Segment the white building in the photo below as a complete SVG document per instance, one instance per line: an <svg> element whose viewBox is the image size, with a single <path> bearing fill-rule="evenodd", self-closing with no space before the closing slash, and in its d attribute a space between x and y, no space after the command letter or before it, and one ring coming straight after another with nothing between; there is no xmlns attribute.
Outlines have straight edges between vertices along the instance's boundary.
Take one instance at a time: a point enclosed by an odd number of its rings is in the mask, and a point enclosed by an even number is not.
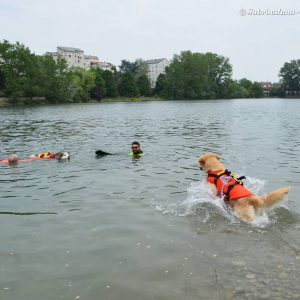
<svg viewBox="0 0 300 300"><path fill-rule="evenodd" d="M99 62L98 65L99 68L103 70L104 70L115 71L113 70L115 66L113 64L105 62Z"/></svg>
<svg viewBox="0 0 300 300"><path fill-rule="evenodd" d="M60 59L64 59L67 63L69 68L78 67L88 70L92 68L100 68L104 70L112 70L114 66L112 64L108 63L100 62L97 56L89 55L85 55L83 50L79 49L80 48L67 47L63 47L59 46L61 47L57 47L57 52L47 52L46 55L50 55L51 56L56 60Z"/></svg>
<svg viewBox="0 0 300 300"><path fill-rule="evenodd" d="M170 61L165 58L161 58L163 59L155 59L147 60L145 61L148 67L148 71L147 75L149 79L151 87L154 88L158 77L160 74L165 73L165 69L170 63Z"/></svg>
<svg viewBox="0 0 300 300"><path fill-rule="evenodd" d="M88 55L84 55L84 68L87 69L96 68L100 62L99 61L98 57L96 56Z"/></svg>
<svg viewBox="0 0 300 300"><path fill-rule="evenodd" d="M59 58L66 60L67 64L68 64L69 68L75 67L86 68L85 63L84 55L84 51L78 48L68 47L57 47L57 53Z"/></svg>

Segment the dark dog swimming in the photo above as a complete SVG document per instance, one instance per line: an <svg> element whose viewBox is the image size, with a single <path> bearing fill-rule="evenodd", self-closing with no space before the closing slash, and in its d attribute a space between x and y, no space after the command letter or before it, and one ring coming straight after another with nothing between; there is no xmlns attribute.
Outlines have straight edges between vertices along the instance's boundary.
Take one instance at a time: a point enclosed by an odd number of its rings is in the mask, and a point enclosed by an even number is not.
<svg viewBox="0 0 300 300"><path fill-rule="evenodd" d="M98 151L95 151L96 156L98 157L110 155L114 155L111 153L110 153L100 150L96 150Z"/></svg>

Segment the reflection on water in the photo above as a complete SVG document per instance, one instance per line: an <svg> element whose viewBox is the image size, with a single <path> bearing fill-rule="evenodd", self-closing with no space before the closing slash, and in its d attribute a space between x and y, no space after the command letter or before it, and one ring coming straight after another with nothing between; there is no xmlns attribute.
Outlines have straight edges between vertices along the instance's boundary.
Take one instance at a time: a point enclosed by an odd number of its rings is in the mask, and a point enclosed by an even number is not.
<svg viewBox="0 0 300 300"><path fill-rule="evenodd" d="M53 159L20 164L14 168L0 164L0 233L1 237L0 260L0 299L62 299L179 299L299 299L299 249L300 207L298 199L300 154L298 137L300 129L298 114L300 102L296 100L267 99L247 100L91 104L0 108L1 159L14 152L23 158L46 151L57 152L63 150L71 152L71 162L59 163ZM208 193L203 180L205 175L197 167L197 157L208 150L220 154L225 165L235 173L248 176L245 183L254 193L264 194L280 186L291 185L292 189L288 199L283 205L266 214L253 225L245 224L238 220L226 206ZM145 155L137 160L128 156L133 140L140 141ZM94 152L99 149L115 154L96 158Z"/></svg>

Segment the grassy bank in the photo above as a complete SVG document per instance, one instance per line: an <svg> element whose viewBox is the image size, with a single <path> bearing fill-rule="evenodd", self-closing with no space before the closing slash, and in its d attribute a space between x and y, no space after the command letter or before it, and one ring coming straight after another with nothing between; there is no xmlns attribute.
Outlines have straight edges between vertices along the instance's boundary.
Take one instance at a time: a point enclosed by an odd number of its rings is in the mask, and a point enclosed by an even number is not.
<svg viewBox="0 0 300 300"><path fill-rule="evenodd" d="M65 104L70 103L68 104L77 103L98 103L103 102L101 103L108 102L134 102L155 101L160 101L164 100L164 99L157 97L138 97L132 98L120 97L116 97L114 98L104 98L100 100L96 100L94 99L89 101L75 102L68 102L54 103L57 104ZM0 106L3 105L39 105L52 104L46 100L45 97L35 97L29 98L31 97L25 97L17 99L11 99L4 97L0 98Z"/></svg>
<svg viewBox="0 0 300 300"><path fill-rule="evenodd" d="M164 99L157 97L138 97L130 98L120 97L116 97L114 98L104 98L99 101L102 102L135 102L152 101L160 101L164 100Z"/></svg>

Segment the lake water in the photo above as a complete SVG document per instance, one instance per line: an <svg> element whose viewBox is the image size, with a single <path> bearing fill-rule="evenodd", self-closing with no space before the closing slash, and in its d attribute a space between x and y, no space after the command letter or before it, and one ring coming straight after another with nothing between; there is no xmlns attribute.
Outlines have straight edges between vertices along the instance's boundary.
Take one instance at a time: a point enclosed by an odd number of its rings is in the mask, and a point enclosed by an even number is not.
<svg viewBox="0 0 300 300"><path fill-rule="evenodd" d="M71 152L71 161L62 163L52 160L43 160L9 167L0 163L0 300L102 299L106 300L259 299L300 299L299 265L300 261L300 117L300 100L268 99L249 99L245 100L148 102L136 103L110 103L25 107L0 107L1 159L16 151L23 158L46 151L58 152L63 149ZM207 151L219 153L228 169L248 177L244 184L256 193L266 193L278 187L290 185L292 189L287 200L279 207L251 224L242 223L217 199L211 199L204 184L205 175L198 168L197 157ZM139 140L146 155L135 161L128 154L133 140ZM116 154L97 159L93 153L98 149Z"/></svg>

